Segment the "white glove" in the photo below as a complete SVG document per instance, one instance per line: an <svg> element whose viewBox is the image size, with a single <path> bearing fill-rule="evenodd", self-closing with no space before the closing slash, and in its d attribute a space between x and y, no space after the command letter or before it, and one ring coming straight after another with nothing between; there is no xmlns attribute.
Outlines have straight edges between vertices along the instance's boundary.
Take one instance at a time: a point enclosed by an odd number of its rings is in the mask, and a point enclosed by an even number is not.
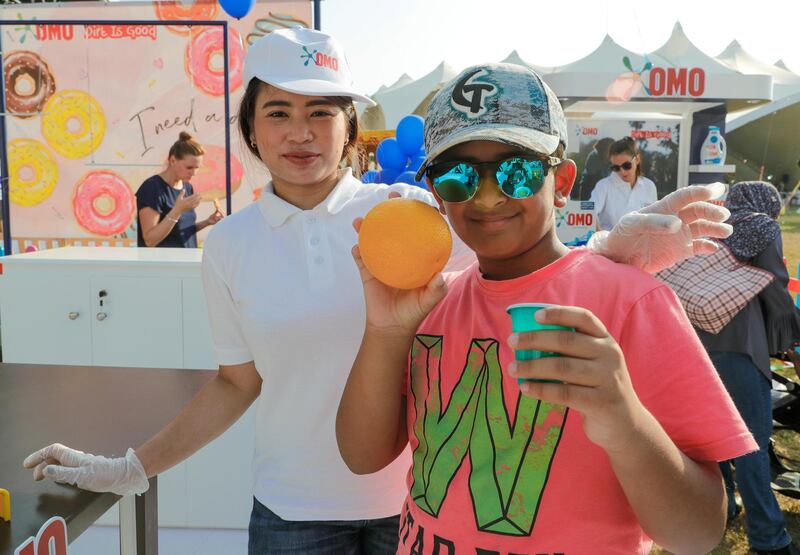
<svg viewBox="0 0 800 555"><path fill-rule="evenodd" d="M731 214L726 208L706 202L723 194L726 186L720 182L705 186L701 185L686 187L673 192L656 202L636 212L626 214L610 232L602 231L594 234L587 245L590 249L614 261L635 266L649 273L654 274L694 255L716 252L717 245L708 238L726 238L732 233L732 226L723 223Z"/></svg>
<svg viewBox="0 0 800 555"><path fill-rule="evenodd" d="M125 457L111 459L82 452L57 443L48 446L28 456L23 463L24 468L34 468L34 479L38 481L48 478L60 483L73 484L82 489L97 492L110 492L120 495L143 494L149 487L149 482L143 467L133 449L129 448Z"/></svg>

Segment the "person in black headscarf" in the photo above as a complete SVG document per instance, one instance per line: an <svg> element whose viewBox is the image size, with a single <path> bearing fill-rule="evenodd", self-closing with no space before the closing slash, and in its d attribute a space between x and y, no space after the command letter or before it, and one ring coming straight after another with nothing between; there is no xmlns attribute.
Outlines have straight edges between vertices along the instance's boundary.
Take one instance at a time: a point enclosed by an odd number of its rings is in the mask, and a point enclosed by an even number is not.
<svg viewBox="0 0 800 555"><path fill-rule="evenodd" d="M755 181L737 183L731 187L725 203L732 216L725 222L733 226L733 234L723 241L739 260L775 274L775 279L743 308L717 335L695 328L743 419L759 445L759 451L734 459L735 479L729 460L720 464L728 495L728 516L731 520L739 512L734 495L734 483L738 487L745 510L747 536L751 548L757 553L800 554L786 530L784 517L771 489L768 444L772 432L770 355L786 351L800 335L800 318L787 288L789 276L784 262L780 227L777 220L781 210L781 198L776 188L768 183Z"/></svg>

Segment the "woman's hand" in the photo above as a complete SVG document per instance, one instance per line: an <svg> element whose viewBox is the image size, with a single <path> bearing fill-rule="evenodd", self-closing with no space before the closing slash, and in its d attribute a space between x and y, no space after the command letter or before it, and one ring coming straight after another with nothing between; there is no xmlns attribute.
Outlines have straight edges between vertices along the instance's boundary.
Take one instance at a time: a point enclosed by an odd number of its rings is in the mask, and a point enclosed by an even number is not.
<svg viewBox="0 0 800 555"><path fill-rule="evenodd" d="M708 239L728 238L733 228L723 222L731 215L726 208L706 202L721 195L724 191L724 185L718 183L707 186L693 186L685 187L671 193L660 200L636 212L626 214L610 232L599 232L593 235L588 244L590 249L617 262L633 265L654 274L694 255L711 253L717 249L717 245Z"/></svg>
<svg viewBox="0 0 800 555"><path fill-rule="evenodd" d="M105 457L88 454L57 443L48 446L28 456L23 463L24 468L33 468L34 479L38 481L48 478L60 483L73 484L82 489L97 492L110 492L121 495L143 494L149 487L149 482L143 467L133 449L128 449L125 457L109 459Z"/></svg>
<svg viewBox="0 0 800 555"><path fill-rule="evenodd" d="M645 412L632 386L622 351L600 320L588 310L576 307L552 307L536 312L536 319L541 323L575 328L575 332L563 330L544 330L512 334L508 342L515 350L528 349L558 353L562 356L512 362L508 373L516 378L530 378L552 380L556 382L525 382L519 386L524 395L555 404L567 406L581 413L585 432L590 440L608 452L625 449L632 431L636 430Z"/></svg>
<svg viewBox="0 0 800 555"><path fill-rule="evenodd" d="M180 191L172 211L177 212L178 216L188 211L196 209L199 205L202 199L201 199L200 195L194 194L186 197L186 190L184 189Z"/></svg>
<svg viewBox="0 0 800 555"><path fill-rule="evenodd" d="M205 226L210 226L214 225L224 218L223 213L218 209L216 209L215 212L210 215L205 221Z"/></svg>

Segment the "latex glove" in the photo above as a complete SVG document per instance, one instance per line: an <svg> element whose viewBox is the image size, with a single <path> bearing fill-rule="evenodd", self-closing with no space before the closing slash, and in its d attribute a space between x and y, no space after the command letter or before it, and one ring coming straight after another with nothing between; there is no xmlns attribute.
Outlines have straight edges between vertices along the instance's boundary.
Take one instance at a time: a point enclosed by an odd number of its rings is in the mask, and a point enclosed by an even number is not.
<svg viewBox="0 0 800 555"><path fill-rule="evenodd" d="M60 483L73 484L82 489L97 492L110 492L121 495L143 494L149 487L149 482L143 467L133 449L128 449L125 457L111 458L89 454L56 443L48 446L28 456L23 463L24 468L34 468L34 479L38 481L47 478Z"/></svg>
<svg viewBox="0 0 800 555"><path fill-rule="evenodd" d="M718 247L710 238L727 238L732 232L732 226L723 223L731 214L726 208L706 202L724 193L725 185L719 182L709 185L688 186L671 193L660 200L636 212L626 214L610 232L604 231L595 233L587 244L590 249L614 261L635 266L653 274L695 255L713 253Z"/></svg>

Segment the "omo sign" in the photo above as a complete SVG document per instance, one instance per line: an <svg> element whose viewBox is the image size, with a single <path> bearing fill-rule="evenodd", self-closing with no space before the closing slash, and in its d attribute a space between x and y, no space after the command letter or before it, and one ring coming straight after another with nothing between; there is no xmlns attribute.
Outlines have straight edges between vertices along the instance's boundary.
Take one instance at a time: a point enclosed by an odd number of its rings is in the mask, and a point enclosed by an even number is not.
<svg viewBox="0 0 800 555"><path fill-rule="evenodd" d="M706 75L704 70L698 67L690 68L677 67L664 68L656 66L649 70L648 86L646 90L651 97L669 96L685 96L698 97L702 96L705 90Z"/></svg>
<svg viewBox="0 0 800 555"><path fill-rule="evenodd" d="M59 516L54 516L44 523L35 537L30 537L14 550L14 555L67 555L67 531L66 524L63 518Z"/></svg>

